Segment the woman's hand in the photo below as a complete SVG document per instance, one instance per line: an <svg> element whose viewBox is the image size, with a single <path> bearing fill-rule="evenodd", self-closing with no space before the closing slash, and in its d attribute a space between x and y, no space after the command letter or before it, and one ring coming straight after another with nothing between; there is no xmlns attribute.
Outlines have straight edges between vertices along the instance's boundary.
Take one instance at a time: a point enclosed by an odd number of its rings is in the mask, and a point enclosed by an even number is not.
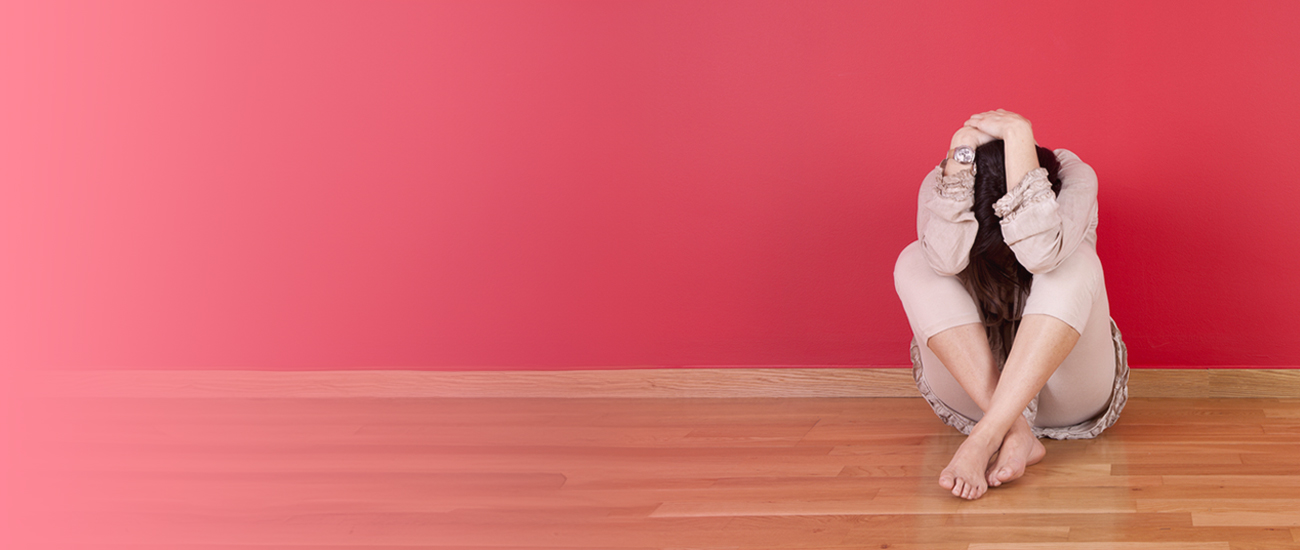
<svg viewBox="0 0 1300 550"><path fill-rule="evenodd" d="M972 115L964 125L997 139L1006 139L1011 136L1032 138L1032 127L1030 122L1022 116L1002 109L994 111L989 111Z"/></svg>
<svg viewBox="0 0 1300 550"><path fill-rule="evenodd" d="M1020 115L1002 109L975 114L965 123L965 127L970 127L1004 141L1004 168L1008 192L1018 187L1026 174L1039 167L1035 141L1033 137L1031 123Z"/></svg>
<svg viewBox="0 0 1300 550"><path fill-rule="evenodd" d="M951 149L964 145L976 148L997 139L993 136L972 126L966 126L964 125L953 135L951 143Z"/></svg>

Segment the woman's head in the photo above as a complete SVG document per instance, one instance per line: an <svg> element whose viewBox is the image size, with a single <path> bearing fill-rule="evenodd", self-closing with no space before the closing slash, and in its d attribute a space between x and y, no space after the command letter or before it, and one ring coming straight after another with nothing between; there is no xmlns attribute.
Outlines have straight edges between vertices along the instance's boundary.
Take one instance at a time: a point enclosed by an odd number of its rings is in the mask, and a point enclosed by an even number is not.
<svg viewBox="0 0 1300 550"><path fill-rule="evenodd" d="M1007 194L1003 140L995 140L976 148L973 212L978 223L978 231L970 252L970 265L958 276L979 307L995 358L1000 364L1009 352L1032 280L1032 274L1019 264L1003 237L1000 220L994 213L993 204ZM1060 194L1059 161L1051 150L1038 146L1037 151L1039 165L1047 170L1053 193Z"/></svg>

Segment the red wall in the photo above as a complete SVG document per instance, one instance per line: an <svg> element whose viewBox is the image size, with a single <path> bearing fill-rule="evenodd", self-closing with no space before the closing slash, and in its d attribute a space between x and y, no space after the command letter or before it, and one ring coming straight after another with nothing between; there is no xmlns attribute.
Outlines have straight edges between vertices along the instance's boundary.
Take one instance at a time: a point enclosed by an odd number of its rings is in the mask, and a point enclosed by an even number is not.
<svg viewBox="0 0 1300 550"><path fill-rule="evenodd" d="M1293 2L920 3L896 2L54 2L5 2L0 11L0 359L17 368L535 368L736 365L904 365L909 334L890 279L896 253L914 238L915 188L945 152L951 132L973 112L1005 107L1031 118L1040 144L1074 150L1101 175L1100 254L1105 264L1113 311L1138 366L1300 366L1300 224L1296 162L1300 121L1300 4Z"/></svg>

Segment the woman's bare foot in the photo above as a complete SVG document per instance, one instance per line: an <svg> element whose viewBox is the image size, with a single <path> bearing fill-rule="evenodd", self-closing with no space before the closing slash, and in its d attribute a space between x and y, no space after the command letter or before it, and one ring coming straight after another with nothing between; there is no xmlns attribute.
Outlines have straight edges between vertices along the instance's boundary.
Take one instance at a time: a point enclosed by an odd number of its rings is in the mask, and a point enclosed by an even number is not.
<svg viewBox="0 0 1300 550"><path fill-rule="evenodd" d="M982 436L973 431L961 445L948 465L941 473L939 481L940 486L951 491L956 496L973 500L983 495L987 489L986 471L991 457L997 451L1001 441Z"/></svg>
<svg viewBox="0 0 1300 550"><path fill-rule="evenodd" d="M1047 450L1033 434L1032 430L1024 417L1020 417L1008 432L999 448L997 458L991 466L986 471L988 485L994 487L1017 479L1022 476L1027 466L1035 464L1043 459Z"/></svg>

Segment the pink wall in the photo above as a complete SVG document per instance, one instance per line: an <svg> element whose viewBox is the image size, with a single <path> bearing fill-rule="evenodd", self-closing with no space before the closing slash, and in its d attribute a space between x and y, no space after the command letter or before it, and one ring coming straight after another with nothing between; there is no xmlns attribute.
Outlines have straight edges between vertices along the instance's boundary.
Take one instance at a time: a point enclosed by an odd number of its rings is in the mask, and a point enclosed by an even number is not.
<svg viewBox="0 0 1300 550"><path fill-rule="evenodd" d="M1139 366L1300 365L1300 227L1295 164L1300 113L1300 3L1019 3L787 2L5 2L0 16L0 361L17 368L534 368L733 365L904 365L909 334L890 279L896 253L914 238L915 192L921 178L944 154L951 133L970 113L1002 107L1027 115L1043 146L1072 148L1101 178L1100 246L1115 316Z"/></svg>

